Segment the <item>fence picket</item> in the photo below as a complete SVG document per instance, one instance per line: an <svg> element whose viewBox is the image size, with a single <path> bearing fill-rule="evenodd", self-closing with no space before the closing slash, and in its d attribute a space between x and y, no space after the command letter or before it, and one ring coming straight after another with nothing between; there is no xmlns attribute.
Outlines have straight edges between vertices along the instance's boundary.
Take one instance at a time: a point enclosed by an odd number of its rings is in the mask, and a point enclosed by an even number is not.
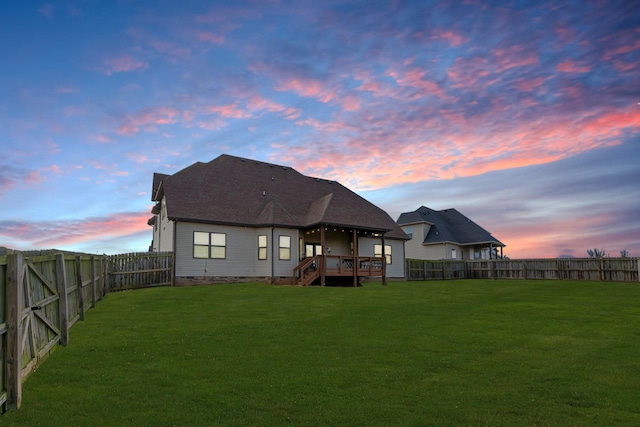
<svg viewBox="0 0 640 427"><path fill-rule="evenodd" d="M508 259L486 260L407 260L407 280L425 280L463 278L528 279L572 280L609 281L636 282L640 281L640 258L606 258L602 259L584 258L561 258L557 259L537 259L515 260ZM464 276L458 275L459 270L465 272Z"/></svg>

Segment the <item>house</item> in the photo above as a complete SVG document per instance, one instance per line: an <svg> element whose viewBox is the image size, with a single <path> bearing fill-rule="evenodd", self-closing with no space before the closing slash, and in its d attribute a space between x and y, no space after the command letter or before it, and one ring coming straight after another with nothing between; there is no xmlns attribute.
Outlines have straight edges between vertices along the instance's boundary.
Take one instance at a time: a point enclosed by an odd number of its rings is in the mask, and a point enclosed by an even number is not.
<svg viewBox="0 0 640 427"><path fill-rule="evenodd" d="M228 155L222 155L207 163L198 162L172 175L154 173L152 199L156 203L152 210L154 216L147 222L154 227L151 251L173 251L175 258L175 283L179 285L220 282L259 281L297 285L345 283L356 285L366 277L405 279L404 243L408 237L387 213L337 182L305 176L292 168Z"/></svg>
<svg viewBox="0 0 640 427"><path fill-rule="evenodd" d="M455 209L448 209L437 211L421 206L417 211L402 213L399 217L397 222L410 239L405 243L406 259L434 260L445 259L483 259L502 258L502 249L505 245L495 238L486 230Z"/></svg>

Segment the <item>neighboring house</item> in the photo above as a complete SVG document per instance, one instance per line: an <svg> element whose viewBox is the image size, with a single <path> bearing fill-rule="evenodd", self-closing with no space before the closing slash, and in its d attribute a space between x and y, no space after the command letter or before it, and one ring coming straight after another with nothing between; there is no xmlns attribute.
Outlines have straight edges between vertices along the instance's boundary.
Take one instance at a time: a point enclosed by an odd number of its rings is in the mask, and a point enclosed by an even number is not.
<svg viewBox="0 0 640 427"><path fill-rule="evenodd" d="M198 162L172 175L154 173L152 199L156 204L152 210L153 216L148 223L154 227L151 251L173 251L175 255L175 283L179 285L216 282L261 281L305 285L341 282L356 285L364 277L376 276L403 279L405 275L404 243L408 237L387 213L337 182L306 176L289 167L226 155L222 155L208 163Z"/></svg>
<svg viewBox="0 0 640 427"><path fill-rule="evenodd" d="M397 222L410 239L405 243L406 259L430 260L449 259L464 259L468 260L502 258L502 249L505 245L495 238L488 232L455 209L436 211L423 206L413 212L402 213Z"/></svg>

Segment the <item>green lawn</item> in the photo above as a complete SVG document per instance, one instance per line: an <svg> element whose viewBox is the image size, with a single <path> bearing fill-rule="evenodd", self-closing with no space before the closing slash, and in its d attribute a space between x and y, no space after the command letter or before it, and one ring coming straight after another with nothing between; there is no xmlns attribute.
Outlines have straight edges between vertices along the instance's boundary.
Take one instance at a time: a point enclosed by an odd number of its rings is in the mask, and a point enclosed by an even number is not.
<svg viewBox="0 0 640 427"><path fill-rule="evenodd" d="M110 294L70 330L70 346L58 349L24 384L22 409L0 416L0 425L87 426L91 425L180 426L205 425L268 426L292 425L381 426L468 425L478 426L640 425L640 284L545 281L516 281L464 280L397 283L369 283L359 288L284 287L255 284L150 289Z"/></svg>

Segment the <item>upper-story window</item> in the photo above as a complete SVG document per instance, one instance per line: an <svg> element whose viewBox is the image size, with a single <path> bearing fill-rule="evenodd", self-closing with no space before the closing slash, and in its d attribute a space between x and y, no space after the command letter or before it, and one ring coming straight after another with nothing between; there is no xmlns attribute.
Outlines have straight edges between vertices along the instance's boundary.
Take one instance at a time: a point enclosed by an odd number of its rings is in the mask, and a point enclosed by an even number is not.
<svg viewBox="0 0 640 427"><path fill-rule="evenodd" d="M410 240L411 239L413 238L413 226L409 226L405 228L405 232L408 236Z"/></svg>
<svg viewBox="0 0 640 427"><path fill-rule="evenodd" d="M196 232L194 234L194 249L193 254L194 258L203 258L226 259L226 234L222 233Z"/></svg>

